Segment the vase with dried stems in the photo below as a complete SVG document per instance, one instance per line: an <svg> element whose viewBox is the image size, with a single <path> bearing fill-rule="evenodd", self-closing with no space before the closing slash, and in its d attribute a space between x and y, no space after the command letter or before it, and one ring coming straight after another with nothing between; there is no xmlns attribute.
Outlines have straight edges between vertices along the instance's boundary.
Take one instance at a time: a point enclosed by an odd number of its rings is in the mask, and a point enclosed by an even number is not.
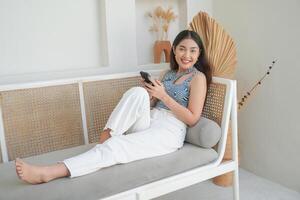
<svg viewBox="0 0 300 200"><path fill-rule="evenodd" d="M150 32L154 32L156 36L156 41L155 41L153 50L154 52L154 63L160 63L161 61L161 56L163 52L165 56L165 62L170 62L171 44L169 40L168 41L170 23L175 20L177 16L176 16L172 10L172 6L165 10L160 6L159 6L152 12L148 12L147 15L148 16L152 19L152 23L153 23L149 30Z"/></svg>

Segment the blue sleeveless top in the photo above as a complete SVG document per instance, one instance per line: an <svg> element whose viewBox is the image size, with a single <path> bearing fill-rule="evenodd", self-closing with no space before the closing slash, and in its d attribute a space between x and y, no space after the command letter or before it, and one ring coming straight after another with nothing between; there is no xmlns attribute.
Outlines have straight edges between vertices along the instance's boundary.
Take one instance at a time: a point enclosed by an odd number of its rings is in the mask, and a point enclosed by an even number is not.
<svg viewBox="0 0 300 200"><path fill-rule="evenodd" d="M192 67L193 68L188 69L188 71L183 74L176 75L177 72L174 70L170 70L166 73L161 81L163 84L167 93L171 97L182 106L186 107L188 106L190 91L190 82L198 70L196 68ZM189 72L193 72L193 75L183 81L183 82L179 84L175 84L174 82L181 77L186 74L191 73ZM160 100L159 99L155 106L155 108L161 108L169 110L171 110Z"/></svg>

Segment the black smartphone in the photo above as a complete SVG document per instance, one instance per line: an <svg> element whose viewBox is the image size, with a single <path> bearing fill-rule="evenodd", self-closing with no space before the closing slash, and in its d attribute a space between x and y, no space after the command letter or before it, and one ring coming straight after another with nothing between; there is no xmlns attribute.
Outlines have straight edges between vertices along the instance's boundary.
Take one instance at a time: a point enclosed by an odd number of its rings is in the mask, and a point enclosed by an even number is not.
<svg viewBox="0 0 300 200"><path fill-rule="evenodd" d="M142 71L140 71L140 74L141 76L145 81L146 82L150 84L155 85L151 82L150 77L151 77L149 73Z"/></svg>

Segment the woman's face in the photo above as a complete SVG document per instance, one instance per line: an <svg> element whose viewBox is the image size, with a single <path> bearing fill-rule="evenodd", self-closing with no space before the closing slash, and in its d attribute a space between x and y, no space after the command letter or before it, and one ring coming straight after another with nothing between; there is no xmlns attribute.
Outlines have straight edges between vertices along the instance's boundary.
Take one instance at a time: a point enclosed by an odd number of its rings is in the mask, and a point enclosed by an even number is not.
<svg viewBox="0 0 300 200"><path fill-rule="evenodd" d="M186 70L191 67L196 63L198 58L200 54L200 50L196 42L192 39L183 39L175 48L174 52L175 56L175 59L178 64L179 68L179 69L177 70L182 71Z"/></svg>

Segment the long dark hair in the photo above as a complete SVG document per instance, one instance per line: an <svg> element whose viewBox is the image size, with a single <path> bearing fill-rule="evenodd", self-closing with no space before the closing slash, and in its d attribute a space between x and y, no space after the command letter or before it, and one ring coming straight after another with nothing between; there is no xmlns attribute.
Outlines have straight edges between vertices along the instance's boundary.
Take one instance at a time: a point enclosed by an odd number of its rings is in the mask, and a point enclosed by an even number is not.
<svg viewBox="0 0 300 200"><path fill-rule="evenodd" d="M176 63L174 51L177 46L182 40L186 39L190 39L194 40L197 44L199 48L200 52L200 54L197 61L194 65L195 68L199 71L203 73L206 76L207 88L211 82L212 78L212 72L210 67L207 61L204 48L203 43L200 37L196 32L188 30L183 30L178 34L173 42L170 58L170 68L177 71L179 67L177 61Z"/></svg>

